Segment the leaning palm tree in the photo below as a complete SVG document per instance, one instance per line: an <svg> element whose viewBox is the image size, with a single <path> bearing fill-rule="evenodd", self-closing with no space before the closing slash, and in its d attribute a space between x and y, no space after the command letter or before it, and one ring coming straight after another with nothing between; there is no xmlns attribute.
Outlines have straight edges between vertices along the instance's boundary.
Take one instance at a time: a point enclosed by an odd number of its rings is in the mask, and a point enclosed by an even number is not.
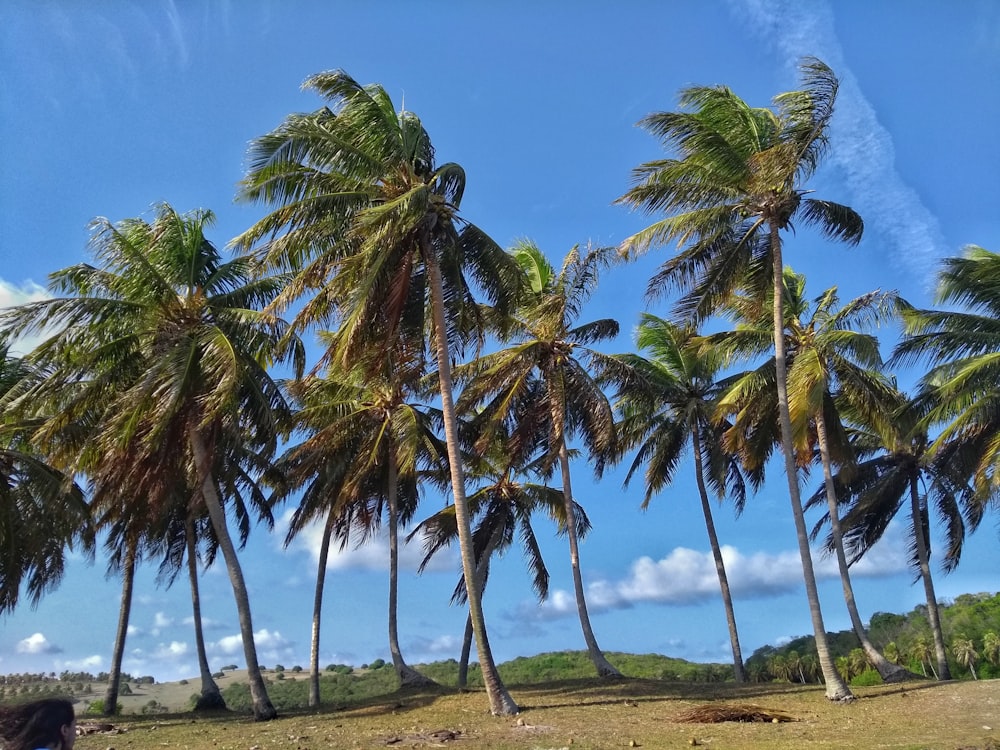
<svg viewBox="0 0 1000 750"><path fill-rule="evenodd" d="M511 318L502 322L508 347L481 357L462 369L461 376L467 383L459 402L464 411L482 407L486 417L509 423L515 416L521 421L514 433L530 427L547 430L546 447L549 464L558 465L561 471L565 521L577 609L590 658L600 677L621 677L621 673L607 661L597 642L588 613L581 569L569 456L569 441L575 437L581 439L598 467L615 451L616 437L612 409L605 394L588 371L587 365L603 357L589 345L618 335L618 323L610 318L577 325L576 319L597 282L598 273L614 251L610 248L593 248L582 254L577 247L569 252L557 274L536 244L523 241L510 251L525 272L528 290ZM530 391L531 384L538 384L533 419L526 419L512 408Z"/></svg>
<svg viewBox="0 0 1000 750"><path fill-rule="evenodd" d="M725 611L733 655L735 680L740 683L747 682L727 574L708 496L709 485L720 499L728 494L732 497L737 513L741 513L746 497L746 483L736 457L724 451L722 437L724 427L715 420L716 403L726 387L715 378L726 363L719 350L703 347L695 327L678 325L645 312L637 329L636 344L647 357L636 354L619 355L615 358L621 365L620 369L607 368L604 375L618 383L616 407L622 416L620 427L621 450L638 448L625 480L626 485L644 464L646 492L642 507L647 508L653 496L672 483L682 454L689 444L694 463L696 481Z"/></svg>
<svg viewBox="0 0 1000 750"><path fill-rule="evenodd" d="M784 268L785 335L788 365L789 405L796 454L811 464L815 446L824 478L823 487L805 507L809 508L825 499L831 533L828 547L837 561L844 597L851 622L867 660L886 682L896 682L917 676L887 660L871 642L859 613L842 540L837 497L833 476L835 464L849 467L854 461L837 405L848 403L857 411L876 409L880 399L892 389L888 379L881 372L882 363L877 338L865 330L891 317L895 294L877 291L862 295L841 306L836 287L829 288L810 302L805 293L805 276ZM762 469L771 446L760 442L761 422L777 423L774 366L773 357L754 372L734 379L729 392L720 400L720 411L735 414L734 424L727 438L755 470ZM709 345L744 358L769 353L771 341L770 305L751 297L734 294L725 309L736 324L736 330L708 337Z"/></svg>
<svg viewBox="0 0 1000 750"><path fill-rule="evenodd" d="M284 322L260 311L284 285L281 277L251 281L247 259L225 262L203 233L214 217L206 210L181 215L164 203L151 223L137 217L114 224L104 218L95 221L92 246L98 265L79 264L52 275L52 287L67 295L10 309L0 317L4 326L17 334L48 326L59 331L36 351L55 368L42 393L77 387L73 402L49 423L54 435L82 408L95 415L93 436L79 462L96 486L127 491L132 501L141 498L149 512L136 515L142 522L163 517L171 506L178 476L186 476L201 495L229 572L238 613L256 720L275 717L257 662L249 597L219 490L229 479L216 473L220 461L233 467L243 459L242 453L226 459L239 446L251 446L266 460L276 448L278 423L287 417L288 405L265 369L276 360L277 345L287 334ZM286 350L301 368L304 352L294 340Z"/></svg>
<svg viewBox="0 0 1000 750"><path fill-rule="evenodd" d="M478 485L469 495L470 510L475 520L473 532L480 597L485 593L493 558L504 555L519 538L534 592L541 601L548 597L549 573L531 520L540 510L561 526L566 526L563 492L548 485L543 476L537 476L543 463L531 457L542 445L515 440L504 427L472 419L473 425L486 428L486 444L480 441L469 457L469 480ZM420 566L422 572L437 553L457 539L454 506L448 506L417 525L407 539L422 536L425 554ZM471 619L467 619L458 671L458 687L466 687L472 634ZM583 507L575 503L576 534L581 539L591 527ZM463 578L456 586L452 599L453 603L466 604L467 598Z"/></svg>
<svg viewBox="0 0 1000 750"><path fill-rule="evenodd" d="M961 467L930 454L930 441L917 411L901 392L892 390L885 393L876 408L845 410L852 427L852 446L858 459L856 464L834 476L837 498L848 507L841 517L844 545L853 562L865 554L884 534L892 520L905 508L909 511L910 563L924 586L928 617L937 665L936 676L942 680L951 679L930 565L930 512L933 508L943 523L947 542L942 562L946 571L952 570L959 562L966 532L961 510L969 493Z"/></svg>
<svg viewBox="0 0 1000 750"><path fill-rule="evenodd" d="M381 85L361 86L341 70L314 75L304 84L330 103L312 113L289 116L280 127L252 143L249 170L242 183L241 199L274 205L274 210L235 241L240 248L254 249L264 268L294 270L295 276L279 304L309 296L295 322L303 326L337 319L342 335L337 350L329 353L331 363L345 365L367 349L392 349L398 340L400 325L416 310L438 360L438 382L462 558L482 673L493 713L514 714L518 708L501 681L489 645L481 604L474 585L476 571L451 378L451 359L478 322L467 273L492 304L502 306L516 290L519 279L514 262L485 234L460 216L459 208L465 188L465 171L455 162L438 166L428 133L414 112L397 112Z"/></svg>
<svg viewBox="0 0 1000 750"><path fill-rule="evenodd" d="M864 225L852 208L808 196L804 184L815 172L826 149L839 81L822 61L807 57L801 65L803 88L774 97L774 108L752 108L726 87L691 87L681 94L681 111L656 113L644 118L642 125L679 153L677 157L646 163L632 172L636 183L619 201L650 211L667 211L670 215L624 241L620 251L628 257L660 244L677 241L682 249L662 266L650 282L652 292L668 284L685 290L678 311L697 319L707 317L740 286L760 298L769 286L773 291L772 330L777 366L776 377L782 448L807 597L828 698L849 699L852 692L838 674L831 659L817 591L806 524L800 498L789 409L785 346L783 338L782 231L791 228L794 220L814 225L827 237L857 244Z"/></svg>

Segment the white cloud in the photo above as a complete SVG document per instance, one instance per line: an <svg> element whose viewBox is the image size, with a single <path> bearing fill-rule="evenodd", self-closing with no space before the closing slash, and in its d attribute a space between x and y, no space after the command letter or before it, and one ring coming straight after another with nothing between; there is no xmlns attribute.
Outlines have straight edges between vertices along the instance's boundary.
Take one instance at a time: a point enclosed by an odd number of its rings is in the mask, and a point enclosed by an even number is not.
<svg viewBox="0 0 1000 750"><path fill-rule="evenodd" d="M98 655L92 655L84 658L67 660L58 664L60 670L77 671L99 671L105 663L105 657Z"/></svg>
<svg viewBox="0 0 1000 750"><path fill-rule="evenodd" d="M144 634L144 630L130 623L127 627L127 631L126 633L127 637L133 637L140 636Z"/></svg>
<svg viewBox="0 0 1000 750"><path fill-rule="evenodd" d="M17 653L26 654L47 654L60 653L64 650L57 645L50 643L43 633L36 633L18 642L15 648Z"/></svg>
<svg viewBox="0 0 1000 750"><path fill-rule="evenodd" d="M254 641L259 659L264 662L288 659L294 657L294 643L286 639L277 631L263 629L254 633ZM206 648L215 656L234 656L243 654L243 641L241 635L237 634L224 637L213 643L207 644Z"/></svg>
<svg viewBox="0 0 1000 750"><path fill-rule="evenodd" d="M616 581L600 579L589 583L587 590L587 604L589 613L628 608L643 603L682 605L698 603L718 598L720 594L718 577L711 552L678 547L659 560L644 556L633 561L626 577ZM736 547L723 545L722 553L733 598L747 599L773 596L797 590L802 584L801 560L797 551L741 553ZM906 555L899 534L891 533L850 570L852 577L880 577L891 576L906 570ZM550 620L577 615L576 600L571 592L554 590L545 602L524 601L512 613L518 619ZM835 557L814 550L812 554L816 579L840 578Z"/></svg>
<svg viewBox="0 0 1000 750"><path fill-rule="evenodd" d="M174 620L164 612L157 612L154 617L154 628L167 628L173 624Z"/></svg>
<svg viewBox="0 0 1000 750"><path fill-rule="evenodd" d="M217 630L226 626L223 622L215 619L202 617L201 624L203 630ZM189 616L182 619L182 624L188 626L194 626L194 620L193 616Z"/></svg>
<svg viewBox="0 0 1000 750"><path fill-rule="evenodd" d="M0 309L4 308L51 298L45 288L30 280L25 281L19 286L0 278ZM25 354L33 349L46 338L47 334L43 333L39 333L31 335L24 336L12 342L12 353L19 354Z"/></svg>
<svg viewBox="0 0 1000 750"><path fill-rule="evenodd" d="M173 659L185 656L189 650L187 643L177 641L173 641L168 644L160 644L154 653L152 658L159 659Z"/></svg>
<svg viewBox="0 0 1000 750"><path fill-rule="evenodd" d="M804 3L793 0L732 0L731 5L765 40L774 44L789 66L794 65L804 56L817 56L832 67L840 81L836 114L831 125L831 162L843 170L852 197L847 202L864 218L867 231L877 233L884 244L891 248L897 260L905 261L900 267L922 281L933 277L928 272L939 257L947 254L939 221L922 202L915 190L906 184L895 167L894 145L890 133L879 121L875 109L864 95L853 73L848 67L835 31L834 14L829 3L820 0Z"/></svg>
<svg viewBox="0 0 1000 750"><path fill-rule="evenodd" d="M389 557L388 534L384 528L358 548L351 544L345 549L341 550L338 542L332 540L328 556L327 571L338 571L356 569L388 571ZM290 550L308 553L314 566L318 563L324 523L317 522L303 529L289 546ZM419 538L408 544L403 542L409 530L400 530L399 570L416 571L423 557L422 543ZM439 552L425 570L454 572L459 566L457 550L447 549ZM283 541L293 512L288 510L276 523L275 538Z"/></svg>

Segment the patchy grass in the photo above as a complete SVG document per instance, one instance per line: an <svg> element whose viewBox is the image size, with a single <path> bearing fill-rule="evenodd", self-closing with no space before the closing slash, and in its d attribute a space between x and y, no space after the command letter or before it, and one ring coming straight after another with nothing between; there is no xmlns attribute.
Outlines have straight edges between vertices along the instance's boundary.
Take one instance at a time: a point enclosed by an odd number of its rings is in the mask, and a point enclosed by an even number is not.
<svg viewBox="0 0 1000 750"><path fill-rule="evenodd" d="M556 750L588 750L637 747L672 748L699 746L730 749L875 748L930 748L1000 750L1000 684L994 681L933 683L857 688L855 702L839 705L825 700L822 687L773 684L738 687L732 684L702 684L633 679L605 682L594 679L575 679L509 687L522 712L516 717L492 717L482 690L462 693L446 687L396 692L337 709L287 711L272 722L256 723L243 714L225 713L208 716L181 713L115 718L118 735L92 734L78 738L77 750L148 750L162 746L182 750L319 750L327 748L423 748ZM682 723L683 716L708 704L747 705L786 716L792 721L773 723Z"/></svg>

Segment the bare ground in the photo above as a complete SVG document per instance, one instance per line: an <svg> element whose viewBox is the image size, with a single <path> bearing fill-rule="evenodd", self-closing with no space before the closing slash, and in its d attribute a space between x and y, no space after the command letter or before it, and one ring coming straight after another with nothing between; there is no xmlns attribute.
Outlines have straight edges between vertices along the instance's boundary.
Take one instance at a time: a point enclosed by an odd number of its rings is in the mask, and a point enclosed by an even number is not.
<svg viewBox="0 0 1000 750"><path fill-rule="evenodd" d="M159 746L186 750L317 750L321 748L436 747L542 750L587 750L601 748L676 748L698 746L713 748L876 748L1000 750L1000 681L921 683L856 689L857 700L843 705L826 701L822 688L787 685L704 685L628 679L612 682L584 679L510 689L523 711L516 717L491 717L484 692L459 693L445 688L403 691L343 711L327 707L314 711L290 712L269 723L254 723L249 717L230 713L205 716L184 713L116 718L116 734L96 733L79 738L78 750L148 750ZM709 704L756 707L792 720L767 723L687 723L681 720ZM167 706L171 695L184 694L183 705L199 685L193 680L187 685L165 684L144 688L139 705L153 698Z"/></svg>

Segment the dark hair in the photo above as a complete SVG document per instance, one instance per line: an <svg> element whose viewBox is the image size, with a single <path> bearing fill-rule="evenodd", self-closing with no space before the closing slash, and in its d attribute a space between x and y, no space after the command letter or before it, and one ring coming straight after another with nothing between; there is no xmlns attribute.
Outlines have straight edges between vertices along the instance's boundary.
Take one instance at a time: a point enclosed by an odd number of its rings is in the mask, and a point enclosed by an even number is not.
<svg viewBox="0 0 1000 750"><path fill-rule="evenodd" d="M62 729L73 722L75 715L73 705L69 700L62 698L50 698L17 705L0 707L0 744L4 750L35 750L49 746L61 747L63 743Z"/></svg>

